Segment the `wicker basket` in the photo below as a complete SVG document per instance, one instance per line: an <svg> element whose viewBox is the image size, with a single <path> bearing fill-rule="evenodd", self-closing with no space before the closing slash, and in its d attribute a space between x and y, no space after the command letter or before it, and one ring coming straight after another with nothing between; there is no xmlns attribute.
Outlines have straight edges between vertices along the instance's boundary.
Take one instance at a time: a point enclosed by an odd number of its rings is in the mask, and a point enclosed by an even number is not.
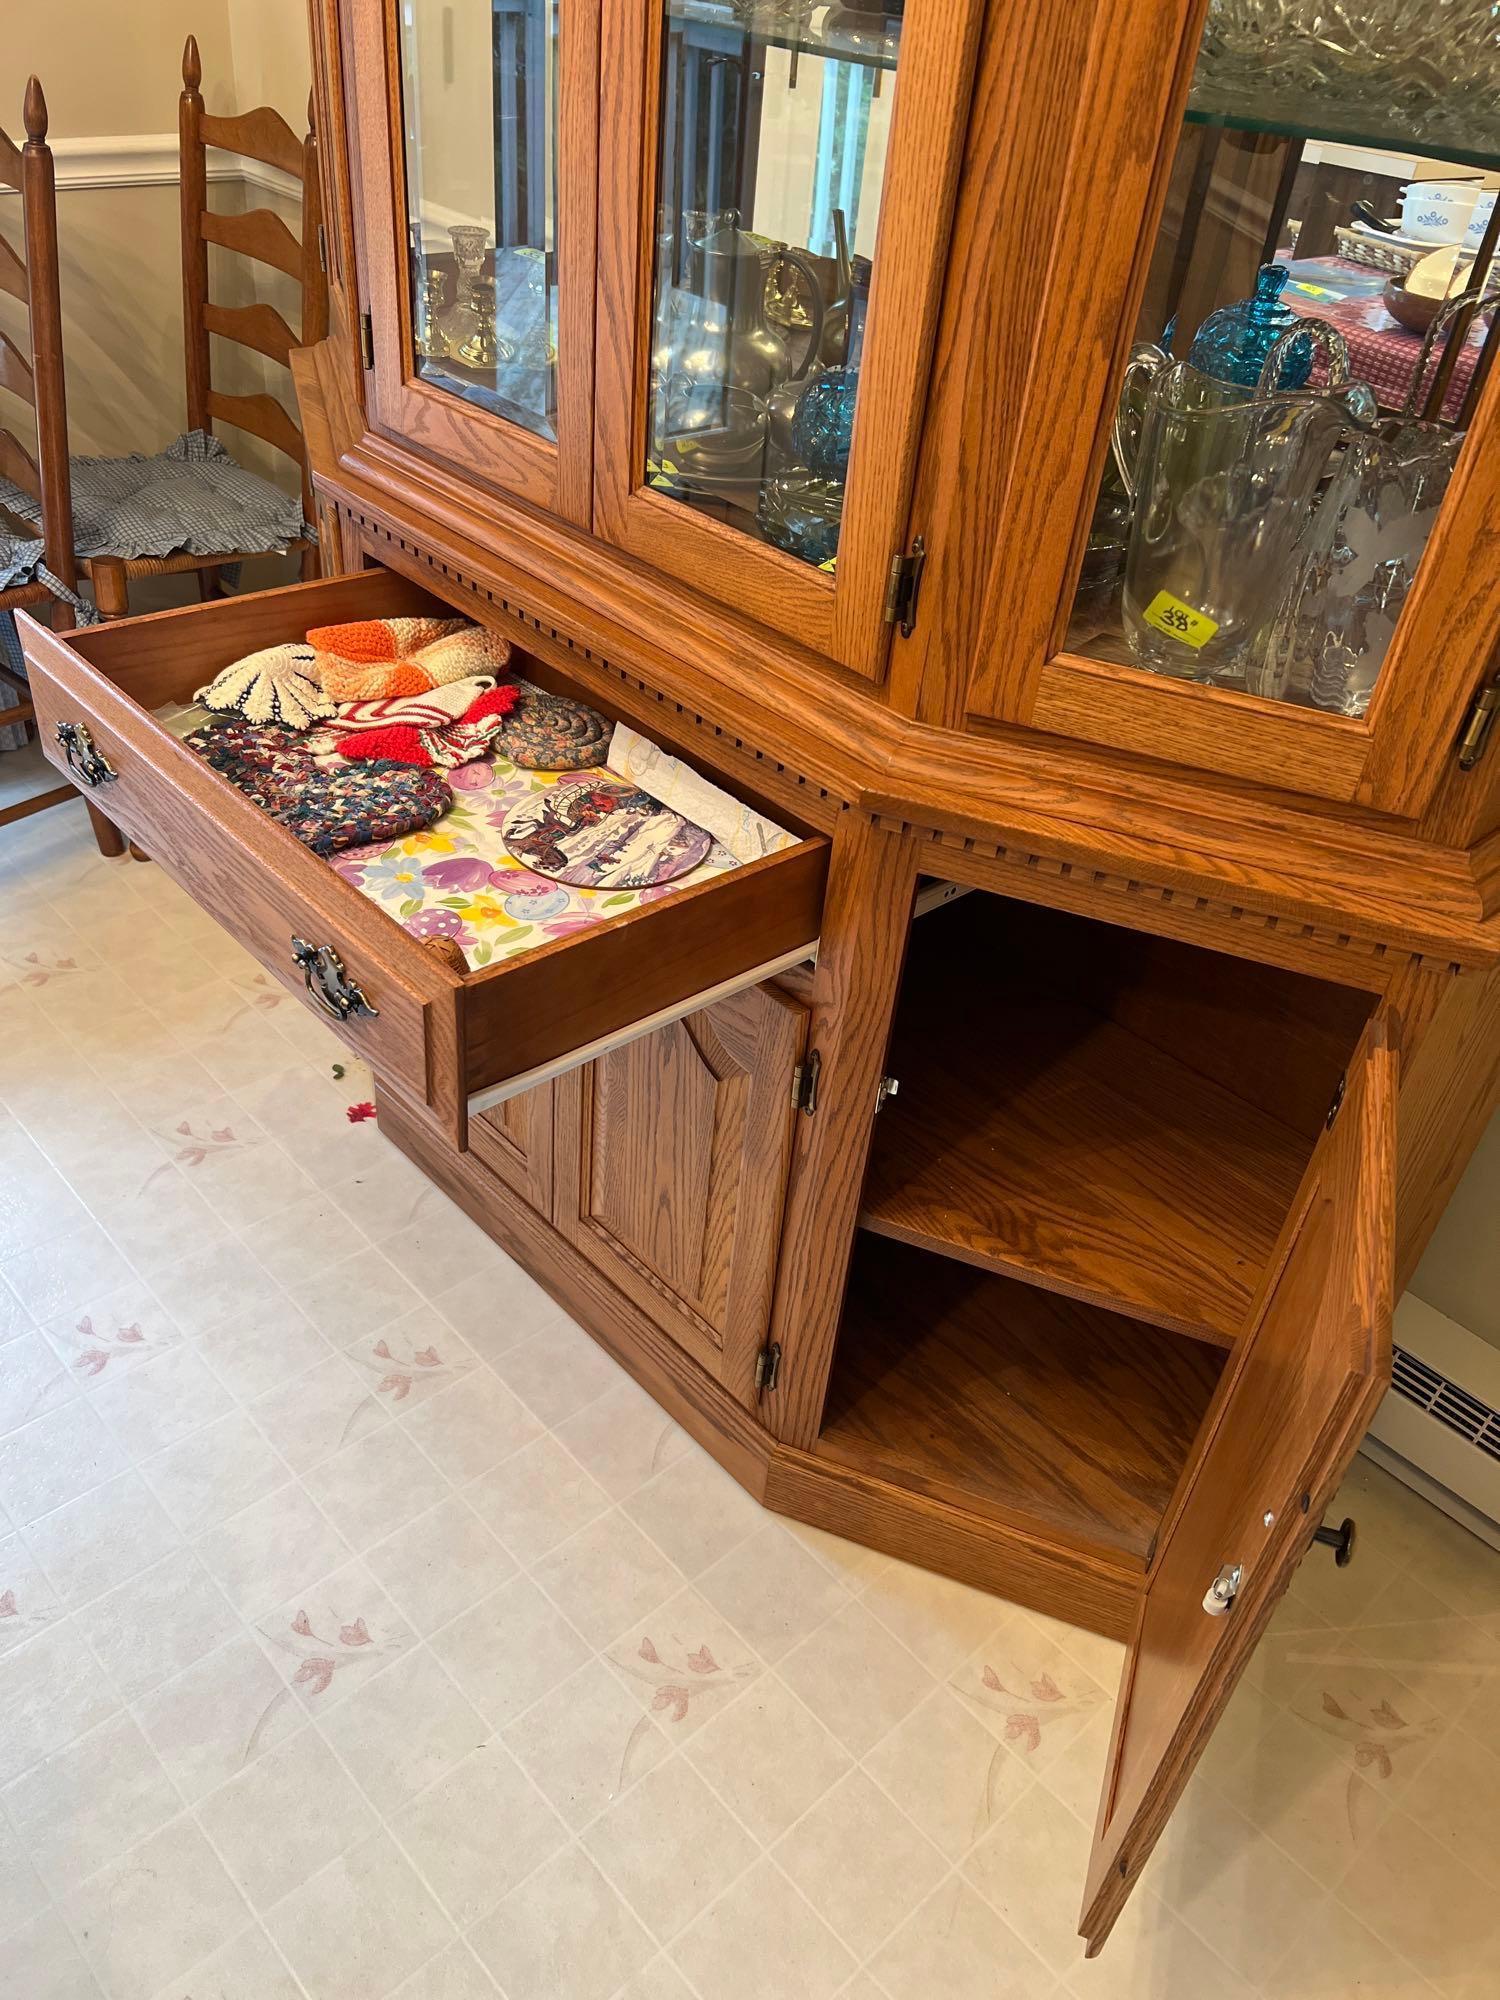
<svg viewBox="0 0 1500 2000"><path fill-rule="evenodd" d="M1424 249L1408 248L1373 234L1347 227L1338 227L1335 231L1338 253L1344 260L1383 272L1402 280L1428 251Z"/></svg>

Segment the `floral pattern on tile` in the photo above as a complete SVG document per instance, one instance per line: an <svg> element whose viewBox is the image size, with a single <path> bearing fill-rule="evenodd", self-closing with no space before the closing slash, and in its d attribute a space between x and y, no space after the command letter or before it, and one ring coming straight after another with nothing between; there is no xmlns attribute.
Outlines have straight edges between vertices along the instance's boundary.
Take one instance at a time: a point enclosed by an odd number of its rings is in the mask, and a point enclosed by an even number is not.
<svg viewBox="0 0 1500 2000"><path fill-rule="evenodd" d="M605 892L576 889L533 873L509 855L499 829L513 805L568 778L571 774L524 771L503 757L462 766L447 775L455 801L436 826L390 843L346 850L331 863L342 876L419 938L444 937L461 945L472 968L500 962L713 877L737 864L717 843L698 867L672 883L638 891Z"/></svg>
<svg viewBox="0 0 1500 2000"><path fill-rule="evenodd" d="M424 1336L407 1336L390 1327L383 1334L354 1343L345 1352L368 1379L373 1393L384 1408L393 1409L416 1402L468 1374L476 1362L453 1334L428 1330Z"/></svg>
<svg viewBox="0 0 1500 2000"><path fill-rule="evenodd" d="M257 1629L271 1651L287 1683L309 1707L318 1706L330 1690L365 1678L382 1664L403 1654L412 1643L412 1634L362 1565L354 1565L259 1623Z"/></svg>
<svg viewBox="0 0 1500 2000"><path fill-rule="evenodd" d="M1007 1664L1002 1671L983 1659L949 1684L972 1706L997 1719L1002 1741L1023 1757L1035 1757L1048 1733L1063 1733L1057 1726L1069 1722L1068 1735L1105 1699L1101 1690L1078 1672L1070 1676L1065 1667L1055 1662L1030 1668Z"/></svg>
<svg viewBox="0 0 1500 2000"><path fill-rule="evenodd" d="M86 1385L114 1379L125 1370L180 1344L181 1332L145 1287L133 1286L94 1301L47 1323L48 1338L76 1381Z"/></svg>
<svg viewBox="0 0 1500 2000"><path fill-rule="evenodd" d="M1426 1709L1394 1687L1378 1698L1345 1689L1338 1694L1319 1687L1315 1700L1303 1697L1292 1704L1292 1711L1351 1747L1352 1756L1346 1787L1346 1809L1350 1835L1357 1840L1364 1829L1356 1822L1372 1786L1388 1786L1396 1774L1398 1759L1403 1769L1416 1762L1419 1749L1431 1743L1443 1728L1439 1717L1422 1712Z"/></svg>
<svg viewBox="0 0 1500 2000"><path fill-rule="evenodd" d="M757 1677L760 1667L749 1657L722 1665L705 1638L691 1648L679 1639L675 1643L663 1636L659 1647L649 1628L638 1640L630 1637L611 1649L609 1656L618 1671L636 1684L649 1712L665 1724L684 1724L691 1716L697 1724L706 1714L726 1705L735 1693Z"/></svg>

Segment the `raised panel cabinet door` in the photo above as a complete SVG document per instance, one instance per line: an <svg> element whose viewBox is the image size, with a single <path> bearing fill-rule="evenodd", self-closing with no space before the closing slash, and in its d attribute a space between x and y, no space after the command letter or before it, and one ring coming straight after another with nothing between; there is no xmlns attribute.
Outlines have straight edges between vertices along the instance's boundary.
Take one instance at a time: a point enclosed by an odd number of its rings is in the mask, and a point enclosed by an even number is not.
<svg viewBox="0 0 1500 2000"><path fill-rule="evenodd" d="M981 292L1008 270L1029 280L988 291L983 311L962 315L963 289L950 285L935 373L935 437L994 430L999 448L924 468L916 508L964 505L967 541L935 518L927 588L945 607L893 678L921 682L920 713L942 713L946 606L959 594L975 671L955 709L1292 791L1419 818L1448 772L1500 632L1500 571L1486 555L1500 522L1500 383L1492 366L1500 317L1482 308L1500 223L1482 187L1500 164L1500 110L1482 58L1453 42L1422 83L1399 9L1360 9L1354 24L1268 0L1124 0L1110 9L1064 0L1017 60L1055 91L995 94L991 118L1014 185L1048 187L1050 227L1038 242L1037 204L993 202L959 218L955 255ZM1035 115L1016 129L1013 99L1031 100ZM979 549L989 574L977 592L969 573Z"/></svg>
<svg viewBox="0 0 1500 2000"><path fill-rule="evenodd" d="M754 0L726 7L697 0L604 0L594 532L657 568L868 678L884 673L891 560L901 553L984 0L907 0L904 9Z"/></svg>
<svg viewBox="0 0 1500 2000"><path fill-rule="evenodd" d="M1229 1364L1161 1536L1126 1659L1080 1926L1091 1956L1101 1948L1161 1833L1389 1383L1394 1260L1395 1058L1378 1015L1350 1067L1341 1108L1315 1152L1258 1304Z"/></svg>
<svg viewBox="0 0 1500 2000"><path fill-rule="evenodd" d="M355 195L363 220L362 298L369 317L367 405L374 426L474 478L583 526L590 518L599 29L599 0L348 0L355 109Z"/></svg>
<svg viewBox="0 0 1500 2000"><path fill-rule="evenodd" d="M607 1054L557 1082L555 1224L564 1235L720 1383L747 1406L755 1400L755 1365L769 1319L792 1146L794 1071L805 1045L807 1014L803 1006L771 987L759 986Z"/></svg>
<svg viewBox="0 0 1500 2000"><path fill-rule="evenodd" d="M508 1099L486 1112L470 1117L468 1127L469 1148L486 1167L544 1217L552 1216L553 1085L544 1083Z"/></svg>

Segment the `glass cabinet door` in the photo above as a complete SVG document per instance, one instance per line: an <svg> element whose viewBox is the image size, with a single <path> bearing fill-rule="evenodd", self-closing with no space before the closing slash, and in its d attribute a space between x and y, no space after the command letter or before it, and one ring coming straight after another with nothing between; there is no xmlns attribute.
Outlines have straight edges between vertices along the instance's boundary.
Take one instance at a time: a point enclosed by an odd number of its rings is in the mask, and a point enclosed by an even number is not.
<svg viewBox="0 0 1500 2000"><path fill-rule="evenodd" d="M376 420L493 482L582 521L587 515L596 136L597 0L386 0L383 77L367 51L361 92L373 102L379 83L392 167L372 205L388 200L390 227L369 232ZM396 247L395 270L380 268L380 245ZM380 0L357 0L371 18L381 14Z"/></svg>
<svg viewBox="0 0 1500 2000"><path fill-rule="evenodd" d="M413 365L416 376L551 442L556 442L557 276L556 226L559 0L469 0L467 5L426 6L404 0L399 11Z"/></svg>
<svg viewBox="0 0 1500 2000"><path fill-rule="evenodd" d="M1474 615L1476 533L1483 525L1481 435L1493 428L1496 399L1486 388L1500 336L1500 27L1489 1L1352 0L1333 14L1307 0L1210 0L1154 216L1135 255L1113 376L1105 387L1087 509L1075 526L1030 718L1143 748L1293 787L1380 803L1380 728L1410 706L1414 675L1425 705L1441 690L1444 659L1474 678L1486 649Z"/></svg>
<svg viewBox="0 0 1500 2000"><path fill-rule="evenodd" d="M883 648L884 583L902 534L912 431L920 417L933 288L922 283L942 256L968 73L966 49L976 8L930 4L816 5L797 0L616 0L606 7L605 130L628 133L638 165L615 180L605 166L599 383L604 452L595 472L600 531L866 672L877 672ZM621 259L615 295L634 323L635 341L619 340L609 270L615 219L639 218L632 243L636 281ZM617 79L619 119L610 114L617 35L634 58Z"/></svg>

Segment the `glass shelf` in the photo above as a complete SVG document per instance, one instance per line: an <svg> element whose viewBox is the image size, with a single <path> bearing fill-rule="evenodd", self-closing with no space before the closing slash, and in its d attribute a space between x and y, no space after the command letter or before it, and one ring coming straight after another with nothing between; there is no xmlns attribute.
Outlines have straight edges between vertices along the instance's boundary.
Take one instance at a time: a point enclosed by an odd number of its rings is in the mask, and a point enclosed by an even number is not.
<svg viewBox="0 0 1500 2000"><path fill-rule="evenodd" d="M1414 133L1372 129L1372 121L1342 120L1324 102L1302 120L1190 104L1184 120L1187 125L1310 142L1337 144L1401 158L1437 159L1488 171L1500 171L1500 152L1493 147L1477 148L1437 132Z"/></svg>
<svg viewBox="0 0 1500 2000"><path fill-rule="evenodd" d="M813 8L800 11L769 7L760 10L737 9L727 0L685 0L673 10L676 22L717 28L756 46L777 48L791 54L845 62L875 71L894 72L899 58L898 35L880 33L881 15L869 15L869 27L856 28L846 24L814 30L810 17L824 10Z"/></svg>

